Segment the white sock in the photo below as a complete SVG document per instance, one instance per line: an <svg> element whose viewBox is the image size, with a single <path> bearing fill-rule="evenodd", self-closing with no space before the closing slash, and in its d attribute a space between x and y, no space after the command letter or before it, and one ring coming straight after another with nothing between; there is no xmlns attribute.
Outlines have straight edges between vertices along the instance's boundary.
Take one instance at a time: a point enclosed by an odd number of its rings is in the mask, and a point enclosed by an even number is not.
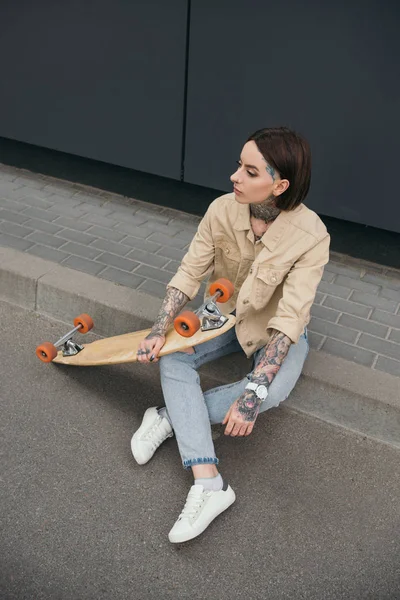
<svg viewBox="0 0 400 600"><path fill-rule="evenodd" d="M202 485L204 489L214 491L218 491L222 490L223 486L223 480L220 474L217 475L217 476L209 478L203 478L195 479L195 484L198 485Z"/></svg>

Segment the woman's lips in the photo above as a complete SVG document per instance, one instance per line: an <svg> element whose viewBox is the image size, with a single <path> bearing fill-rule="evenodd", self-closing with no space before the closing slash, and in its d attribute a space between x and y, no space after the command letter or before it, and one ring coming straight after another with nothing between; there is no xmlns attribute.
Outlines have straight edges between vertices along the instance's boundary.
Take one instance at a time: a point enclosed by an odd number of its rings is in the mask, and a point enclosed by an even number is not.
<svg viewBox="0 0 400 600"><path fill-rule="evenodd" d="M235 187L234 188L234 193L239 194L243 193Z"/></svg>

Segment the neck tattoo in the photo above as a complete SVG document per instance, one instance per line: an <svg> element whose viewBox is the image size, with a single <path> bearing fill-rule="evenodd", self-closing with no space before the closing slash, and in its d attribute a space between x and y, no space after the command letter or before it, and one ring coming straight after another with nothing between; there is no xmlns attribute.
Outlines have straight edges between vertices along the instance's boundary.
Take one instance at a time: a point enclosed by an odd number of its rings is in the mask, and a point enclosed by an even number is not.
<svg viewBox="0 0 400 600"><path fill-rule="evenodd" d="M267 223L274 221L281 211L274 206L270 204L266 204L262 203L263 204L250 204L250 213L253 218L261 220Z"/></svg>

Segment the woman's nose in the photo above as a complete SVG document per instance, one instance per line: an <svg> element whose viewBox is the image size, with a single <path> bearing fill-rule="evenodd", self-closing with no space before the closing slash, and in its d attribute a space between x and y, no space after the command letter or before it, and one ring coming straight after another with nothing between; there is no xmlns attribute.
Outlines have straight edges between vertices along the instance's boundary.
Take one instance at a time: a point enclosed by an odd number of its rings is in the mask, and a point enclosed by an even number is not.
<svg viewBox="0 0 400 600"><path fill-rule="evenodd" d="M239 179L239 170L236 170L230 177L231 182L234 183L238 183Z"/></svg>

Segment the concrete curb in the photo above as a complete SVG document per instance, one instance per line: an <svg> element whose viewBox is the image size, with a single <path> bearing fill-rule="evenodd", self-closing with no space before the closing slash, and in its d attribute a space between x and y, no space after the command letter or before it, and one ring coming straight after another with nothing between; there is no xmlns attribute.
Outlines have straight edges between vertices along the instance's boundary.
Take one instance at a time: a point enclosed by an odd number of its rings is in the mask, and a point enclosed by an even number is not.
<svg viewBox="0 0 400 600"><path fill-rule="evenodd" d="M161 305L161 300L145 293L115 284L6 247L0 247L0 299L38 313L70 323L76 315L82 312L90 313L95 323L95 333L102 336L111 336L151 326ZM400 408L399 379L391 375L370 369L323 352L310 350L303 372L303 377L285 405L290 408L375 438L400 448ZM242 377L249 369L249 361L241 357L234 361L223 359L202 369L202 373L221 384Z"/></svg>

